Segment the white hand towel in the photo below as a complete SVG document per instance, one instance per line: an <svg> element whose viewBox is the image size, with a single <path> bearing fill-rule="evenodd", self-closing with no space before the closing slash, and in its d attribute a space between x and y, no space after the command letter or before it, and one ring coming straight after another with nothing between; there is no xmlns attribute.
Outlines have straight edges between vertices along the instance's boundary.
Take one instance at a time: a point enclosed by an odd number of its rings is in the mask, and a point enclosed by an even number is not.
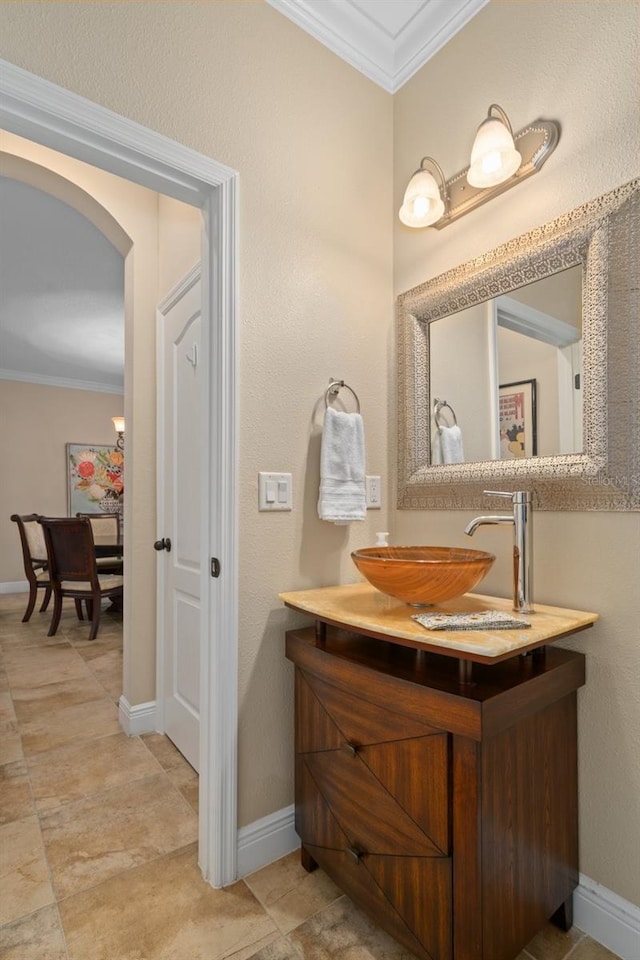
<svg viewBox="0 0 640 960"><path fill-rule="evenodd" d="M457 425L449 427L444 426L436 428L432 445L432 465L463 463L464 459L462 436L460 428Z"/></svg>
<svg viewBox="0 0 640 960"><path fill-rule="evenodd" d="M440 428L436 427L432 440L431 453L431 465L442 465L443 461L442 454L442 448Z"/></svg>
<svg viewBox="0 0 640 960"><path fill-rule="evenodd" d="M329 407L325 413L321 447L320 484L318 511L320 519L340 524L345 524L366 519L365 468L365 455L363 421L360 414L337 411Z"/></svg>

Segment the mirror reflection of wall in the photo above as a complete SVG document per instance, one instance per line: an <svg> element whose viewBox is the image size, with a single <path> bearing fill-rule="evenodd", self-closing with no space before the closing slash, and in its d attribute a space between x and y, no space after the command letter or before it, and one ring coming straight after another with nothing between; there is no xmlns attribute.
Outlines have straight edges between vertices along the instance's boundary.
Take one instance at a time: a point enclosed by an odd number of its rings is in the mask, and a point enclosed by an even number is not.
<svg viewBox="0 0 640 960"><path fill-rule="evenodd" d="M529 404L530 382L534 381L535 410L526 409L527 452L522 448L518 455L531 455L532 414L535 418L536 443L535 456L582 452L582 264L567 270L431 323L429 327L430 353L430 409L436 398L447 401L455 411L463 437L466 463L514 456L505 442L504 420L501 439L499 394L501 385L522 383ZM432 416L432 431L436 429Z"/></svg>
<svg viewBox="0 0 640 960"><path fill-rule="evenodd" d="M455 412L458 425L462 433L465 462L472 462L491 459L491 433L497 397L493 398L488 372L490 352L489 310L486 302L429 324L431 366L430 375L430 411L436 398L446 401ZM436 429L432 415L432 432Z"/></svg>

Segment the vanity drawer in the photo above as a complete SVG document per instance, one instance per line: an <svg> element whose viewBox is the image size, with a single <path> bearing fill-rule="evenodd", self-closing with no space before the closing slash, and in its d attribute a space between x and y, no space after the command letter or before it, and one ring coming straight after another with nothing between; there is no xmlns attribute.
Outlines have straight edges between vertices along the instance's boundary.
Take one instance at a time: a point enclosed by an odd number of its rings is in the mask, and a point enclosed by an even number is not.
<svg viewBox="0 0 640 960"><path fill-rule="evenodd" d="M370 917L413 953L424 960L450 960L452 953L452 894L451 861L447 859L432 859L413 856L378 856L339 850L332 850L304 843L306 850L325 871Z"/></svg>
<svg viewBox="0 0 640 960"><path fill-rule="evenodd" d="M299 669L296 672L296 751L304 753L338 748L346 744L353 744L356 748L366 745L419 737L442 732L435 727L369 701L365 697L347 692Z"/></svg>
<svg viewBox="0 0 640 960"><path fill-rule="evenodd" d="M353 757L340 750L308 754L301 758L303 764L317 789L352 845L361 850L384 855L447 856L449 849L447 779L437 784L431 783L430 797L420 788L431 780L432 772L420 765L402 769L402 778L416 781L412 799L424 800L408 810L388 787L394 788L393 780L387 784L380 781L367 764L367 754L377 749L364 747L362 752ZM431 744L420 741L409 742L415 755L429 756ZM384 751L397 750L405 746L405 741L398 744L384 745ZM403 767L400 756L393 765L397 769Z"/></svg>

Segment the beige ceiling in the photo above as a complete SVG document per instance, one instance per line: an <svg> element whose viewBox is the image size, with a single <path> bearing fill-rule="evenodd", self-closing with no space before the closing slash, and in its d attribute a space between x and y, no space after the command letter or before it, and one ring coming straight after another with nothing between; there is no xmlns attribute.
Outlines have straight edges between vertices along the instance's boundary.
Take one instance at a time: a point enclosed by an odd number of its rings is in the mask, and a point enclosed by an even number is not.
<svg viewBox="0 0 640 960"><path fill-rule="evenodd" d="M124 373L124 275L123 258L92 223L65 203L38 189L5 177L0 177L0 378L64 386L72 386L112 393L122 393Z"/></svg>

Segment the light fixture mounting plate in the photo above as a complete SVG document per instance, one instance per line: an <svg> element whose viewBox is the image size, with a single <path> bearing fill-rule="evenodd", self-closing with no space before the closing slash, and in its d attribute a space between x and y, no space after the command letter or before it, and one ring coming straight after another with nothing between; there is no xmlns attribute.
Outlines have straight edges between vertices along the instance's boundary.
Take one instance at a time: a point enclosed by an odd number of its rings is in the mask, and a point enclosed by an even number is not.
<svg viewBox="0 0 640 960"><path fill-rule="evenodd" d="M469 166L446 181L447 203L445 213L433 226L437 229L442 229L469 212L510 189L524 179L538 172L557 145L560 134L559 126L556 122L539 120L530 124L514 135L514 142L522 157L522 162L518 170L507 180L492 187L482 188L474 187L468 183L466 177Z"/></svg>

